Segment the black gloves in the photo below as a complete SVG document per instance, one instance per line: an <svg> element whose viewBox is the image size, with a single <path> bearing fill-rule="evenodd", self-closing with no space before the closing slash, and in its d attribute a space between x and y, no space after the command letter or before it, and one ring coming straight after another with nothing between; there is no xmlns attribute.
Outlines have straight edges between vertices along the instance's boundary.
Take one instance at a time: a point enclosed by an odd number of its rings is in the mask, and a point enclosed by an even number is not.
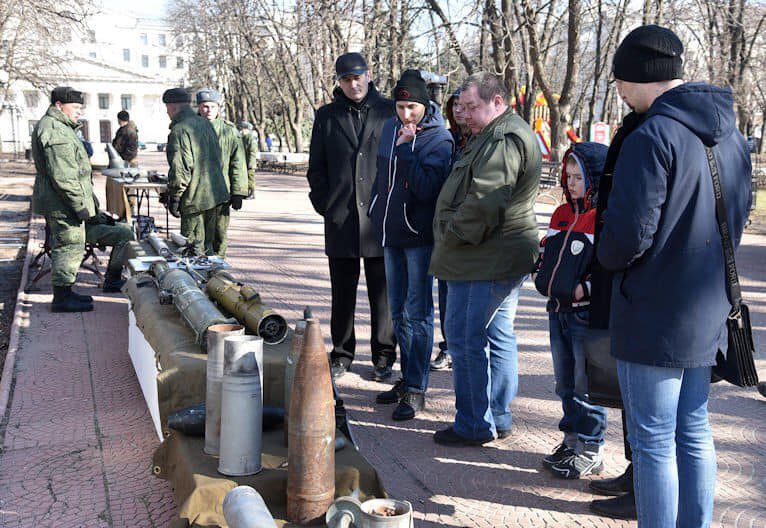
<svg viewBox="0 0 766 528"><path fill-rule="evenodd" d="M181 215L180 210L180 201L181 201L180 197L174 196L169 196L167 199L167 208L170 214L179 219Z"/></svg>
<svg viewBox="0 0 766 528"><path fill-rule="evenodd" d="M91 216L87 208L80 209L82 210L77 211L77 216L80 221L84 221L90 218Z"/></svg>
<svg viewBox="0 0 766 528"><path fill-rule="evenodd" d="M238 195L232 195L230 199L230 204L232 209L236 210L240 210L242 208L243 202L243 198L245 197Z"/></svg>

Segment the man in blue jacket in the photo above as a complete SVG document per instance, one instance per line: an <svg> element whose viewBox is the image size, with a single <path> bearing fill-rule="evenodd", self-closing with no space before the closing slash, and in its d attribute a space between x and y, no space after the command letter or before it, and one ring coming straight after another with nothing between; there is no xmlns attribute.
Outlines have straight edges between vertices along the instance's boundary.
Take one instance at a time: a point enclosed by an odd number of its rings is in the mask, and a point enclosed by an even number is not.
<svg viewBox="0 0 766 528"><path fill-rule="evenodd" d="M733 244L738 245L749 210L751 167L745 139L736 128L731 91L702 83L683 82L682 43L672 31L658 26L643 26L631 31L615 52L613 70L620 96L635 112L645 114L645 120L626 138L619 155L597 251L598 260L607 269L615 272L611 299L610 328L612 354L617 360L619 378L628 424L628 436L633 450L634 480L639 527L663 528L710 527L714 503L716 459L707 410L711 370L718 349L726 349L725 321L729 312L722 241L716 218L714 192L705 147L712 148L718 165Z"/></svg>
<svg viewBox="0 0 766 528"><path fill-rule="evenodd" d="M370 199L369 215L384 251L386 281L393 325L400 350L402 378L389 390L377 395L376 402L384 404L399 403L392 415L393 420L409 420L424 408L433 340L433 276L428 273L433 246L432 224L437 197L449 173L453 149L453 138L446 128L437 104L429 100L426 84L418 70L406 70L393 89L397 115L384 123L377 155L377 175Z"/></svg>

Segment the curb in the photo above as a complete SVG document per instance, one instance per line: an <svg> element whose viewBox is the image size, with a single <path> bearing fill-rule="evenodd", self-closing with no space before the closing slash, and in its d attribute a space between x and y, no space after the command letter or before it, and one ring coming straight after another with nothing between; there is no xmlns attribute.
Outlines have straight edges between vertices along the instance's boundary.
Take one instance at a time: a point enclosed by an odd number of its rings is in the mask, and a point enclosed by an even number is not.
<svg viewBox="0 0 766 528"><path fill-rule="evenodd" d="M29 268L33 252L33 244L39 244L38 235L40 231L36 228L35 215L30 211L28 227L28 239L22 273L17 294L13 320L12 321L8 349L0 382L0 424L4 423L7 414L18 346L22 319L27 313L22 303L27 299L24 291L28 280Z"/></svg>

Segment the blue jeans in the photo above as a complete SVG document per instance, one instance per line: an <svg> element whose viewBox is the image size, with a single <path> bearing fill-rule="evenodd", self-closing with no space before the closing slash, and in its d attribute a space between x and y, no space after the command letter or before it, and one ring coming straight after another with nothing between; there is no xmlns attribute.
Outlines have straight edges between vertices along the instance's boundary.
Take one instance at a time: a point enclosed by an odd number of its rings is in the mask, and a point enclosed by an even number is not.
<svg viewBox="0 0 766 528"><path fill-rule="evenodd" d="M525 275L507 280L485 281L448 281L448 294L446 327L453 364L456 414L453 430L462 437L477 440L489 439L495 436L498 430L510 430L512 425L510 405L518 390L518 372L516 339L514 331L514 321L519 293Z"/></svg>
<svg viewBox="0 0 766 528"><path fill-rule="evenodd" d="M564 443L578 452L598 452L604 441L604 435L607 425L607 413L603 407L591 404L587 398L588 389L583 340L588 328L588 311L579 312L549 312L549 326L551 350L556 384L556 393L562 401L563 416L558 427L565 435Z"/></svg>
<svg viewBox="0 0 766 528"><path fill-rule="evenodd" d="M384 253L388 298L395 335L400 348L401 371L408 391L422 393L427 389L434 330L433 278L428 271L433 246L410 248L398 248L384 247Z"/></svg>
<svg viewBox="0 0 766 528"><path fill-rule="evenodd" d="M711 367L689 368L668 368L645 365L618 360L617 364L621 390L628 422L628 436L633 452L634 482L639 528L692 528L709 527L712 521L716 476L716 457L707 409Z"/></svg>

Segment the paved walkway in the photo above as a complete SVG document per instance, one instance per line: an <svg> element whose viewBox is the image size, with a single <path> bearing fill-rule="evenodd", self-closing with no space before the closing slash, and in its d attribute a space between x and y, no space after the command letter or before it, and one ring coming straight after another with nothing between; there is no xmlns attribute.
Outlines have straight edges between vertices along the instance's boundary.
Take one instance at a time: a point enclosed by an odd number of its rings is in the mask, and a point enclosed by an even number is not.
<svg viewBox="0 0 766 528"><path fill-rule="evenodd" d="M93 274L81 273L82 289L96 296L96 311L86 314L63 315L49 313L50 285L43 284L43 292L21 296L16 322L19 329L10 402L2 423L2 452L0 456L0 527L164 526L176 511L168 484L150 475L151 453L157 441L126 351L127 302L118 295L100 295ZM574 527L636 526L632 523L589 515L587 482L554 480L540 465L540 460L561 438L556 426L561 411L554 389L543 298L527 282L522 293L516 318L521 376L519 395L513 405L514 434L481 448L448 448L433 444L431 433L449 423L453 415L451 372L431 373L427 410L415 420L403 423L390 420L391 406L374 405L374 395L389 386L370 381L369 312L364 291L359 292L357 317L358 361L338 385L349 410L360 449L377 468L390 495L413 502L417 527ZM232 217L229 257L239 280L254 285L270 306L294 321L309 304L322 322L325 335L329 335L329 280L320 218L312 212L303 175L259 174L257 197ZM765 401L757 392L720 384L713 387L710 407L719 460L719 473L714 526L728 527L766 527L766 448ZM747 235L737 257L746 297L751 306L761 372L766 373L766 235ZM619 413L610 411L605 475L618 475L624 468ZM541 226L551 208L541 207ZM147 157L163 168L156 155Z"/></svg>

